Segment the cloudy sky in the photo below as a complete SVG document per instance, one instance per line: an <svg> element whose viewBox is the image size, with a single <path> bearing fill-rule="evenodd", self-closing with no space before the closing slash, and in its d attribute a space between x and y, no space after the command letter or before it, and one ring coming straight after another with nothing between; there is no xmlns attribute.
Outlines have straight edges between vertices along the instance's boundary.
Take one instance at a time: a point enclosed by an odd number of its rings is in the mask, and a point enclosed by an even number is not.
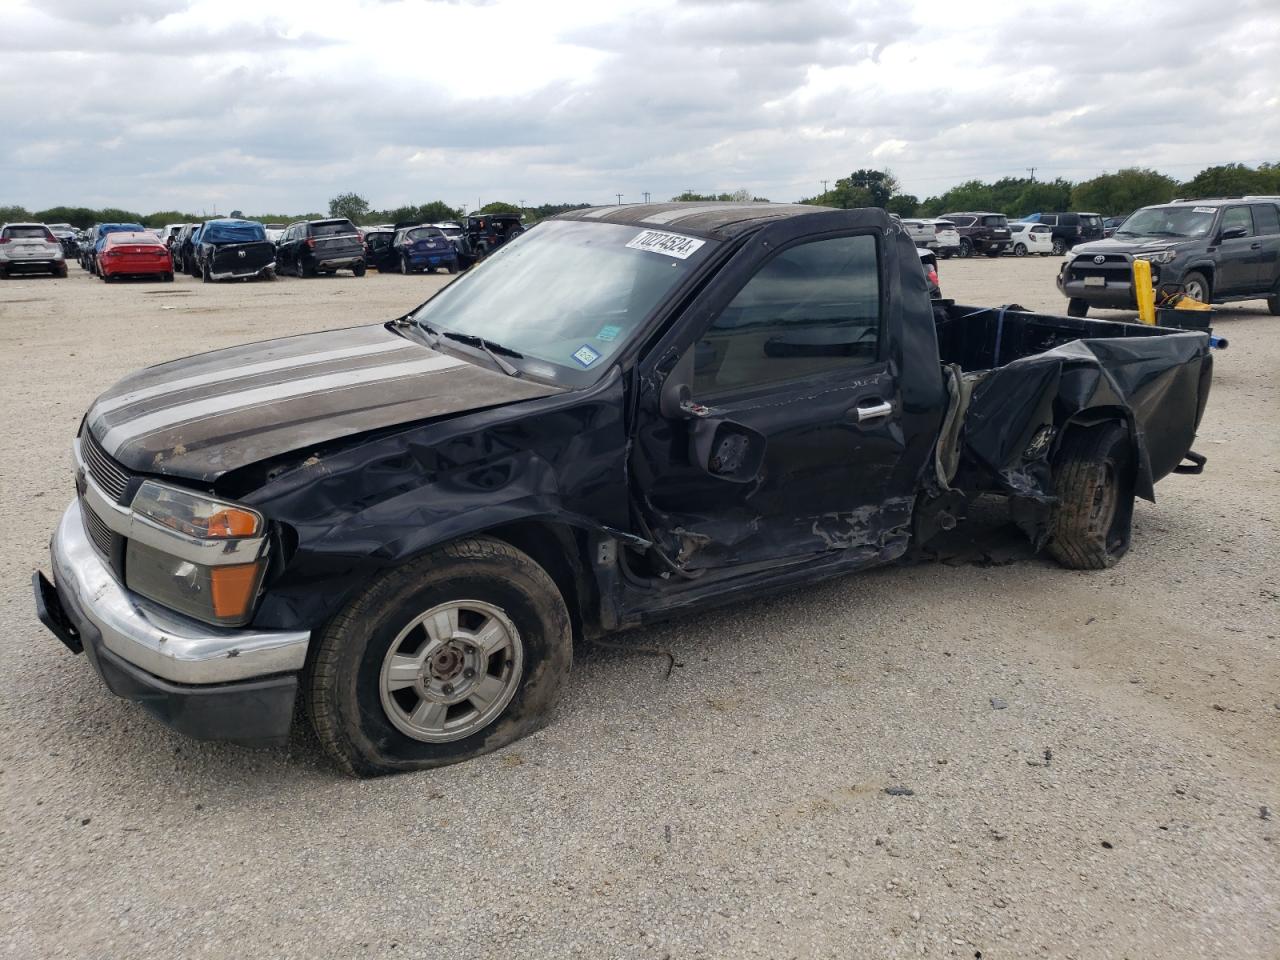
<svg viewBox="0 0 1280 960"><path fill-rule="evenodd" d="M39 208L57 203L150 210L294 212L322 209L337 191L357 190L379 209L438 198L473 208L477 202L630 201L744 187L775 200L797 199L860 166L889 167L908 191L925 198L965 179L1026 174L1077 179L1136 163L1187 178L1209 163L1280 161L1280 0L1231 0L1211 5L1183 0L1141 4L1047 0L1031 4L968 0L392 0L1 0L0 202Z"/></svg>

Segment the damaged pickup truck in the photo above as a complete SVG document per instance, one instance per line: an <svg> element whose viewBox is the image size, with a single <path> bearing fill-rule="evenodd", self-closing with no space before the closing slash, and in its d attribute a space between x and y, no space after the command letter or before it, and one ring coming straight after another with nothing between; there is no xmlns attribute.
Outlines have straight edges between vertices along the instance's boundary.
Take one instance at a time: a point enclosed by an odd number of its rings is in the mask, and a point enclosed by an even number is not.
<svg viewBox="0 0 1280 960"><path fill-rule="evenodd" d="M1127 551L1134 497L1151 498L1158 479L1204 462L1189 451L1210 390L1211 360L1207 334L933 302L915 246L884 212L794 205L690 203L584 209L543 222L410 313L390 322L219 350L135 372L97 398L74 441L77 494L52 537L52 578L33 576L38 616L72 651L84 651L109 688L192 737L283 742L299 696L324 748L344 770L363 776L457 762L505 745L545 723L569 673L573 636L595 637L660 618L897 561L961 519L971 497L1002 494L1029 537L1067 568L1106 569Z"/></svg>

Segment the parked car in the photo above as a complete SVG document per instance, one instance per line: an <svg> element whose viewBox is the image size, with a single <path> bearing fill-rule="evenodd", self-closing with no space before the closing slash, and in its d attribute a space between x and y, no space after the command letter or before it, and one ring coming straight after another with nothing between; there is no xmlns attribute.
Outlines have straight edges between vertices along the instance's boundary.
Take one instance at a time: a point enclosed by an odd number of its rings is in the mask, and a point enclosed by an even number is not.
<svg viewBox="0 0 1280 960"><path fill-rule="evenodd" d="M1117 217L1111 217L1103 219L1103 238L1111 237L1123 223L1126 217L1121 216Z"/></svg>
<svg viewBox="0 0 1280 960"><path fill-rule="evenodd" d="M515 214L483 214L467 217L463 228L464 242L459 256L464 267L480 261L523 232L521 217Z"/></svg>
<svg viewBox="0 0 1280 960"><path fill-rule="evenodd" d="M167 248L171 250L174 241L185 224L179 223L165 225L160 234L161 241L165 243Z"/></svg>
<svg viewBox="0 0 1280 960"><path fill-rule="evenodd" d="M22 273L48 273L56 277L67 277L67 269L63 246L46 225L35 223L7 223L0 227L0 280Z"/></svg>
<svg viewBox="0 0 1280 960"><path fill-rule="evenodd" d="M393 250L401 273L408 274L423 270L430 272L442 267L452 274L457 273L459 266L459 256L456 248L447 236L438 228L430 226L417 226L398 230L394 236Z"/></svg>
<svg viewBox="0 0 1280 960"><path fill-rule="evenodd" d="M171 283L174 278L172 258L165 243L150 230L134 232L113 232L105 236L101 251L98 256L98 274L104 282L110 283L125 278L152 278Z"/></svg>
<svg viewBox="0 0 1280 960"><path fill-rule="evenodd" d="M354 224L347 218L331 218L322 220L297 222L287 227L277 246L276 260L280 271L292 273L300 278L333 273L340 269L350 269L355 277L364 276L366 269L364 245Z"/></svg>
<svg viewBox="0 0 1280 960"><path fill-rule="evenodd" d="M1128 217L1111 238L1077 246L1060 270L1057 281L1060 292L1069 299L1068 314L1083 318L1091 306L1118 309L1136 309L1132 272L1133 260L1140 258L1151 262L1152 280L1158 290L1177 290L1205 303L1266 299L1271 314L1280 316L1280 203L1273 201L1247 202L1237 199L1187 201L1144 207Z"/></svg>
<svg viewBox="0 0 1280 960"><path fill-rule="evenodd" d="M398 256L394 246L397 230L393 228L372 228L364 232L366 265L382 272L393 272L399 269Z"/></svg>
<svg viewBox="0 0 1280 960"><path fill-rule="evenodd" d="M1065 568L1108 569L1128 551L1133 504L1188 455L1209 394L1209 334L931 301L918 251L883 211L703 203L585 208L542 221L513 255L446 286L419 309L391 322L238 346L167 363L123 378L93 403L73 444L78 490L51 542L53 578L32 576L37 617L72 651L84 651L109 688L190 736L279 743L288 736L300 691L320 744L344 771L370 775L450 764L498 749L546 723L567 679L574 641L895 561L959 522L971 497L1005 495L1020 527Z"/></svg>
<svg viewBox="0 0 1280 960"><path fill-rule="evenodd" d="M1041 224L1052 228L1053 254L1061 255L1078 244L1103 239L1104 229L1101 215L1094 213L1048 212L1046 213L1033 213L1021 218L1022 222Z"/></svg>
<svg viewBox="0 0 1280 960"><path fill-rule="evenodd" d="M119 232L140 233L146 232L146 228L140 224L134 223L105 223L94 226L93 243L88 255L87 269L96 275L98 271L98 260L105 242L105 238L110 234Z"/></svg>
<svg viewBox="0 0 1280 960"><path fill-rule="evenodd" d="M990 257L998 257L1010 244L1010 234L1007 218L1002 214L987 212L958 212L944 214L943 218L953 223L960 238L959 257L966 258L980 252Z"/></svg>
<svg viewBox="0 0 1280 960"><path fill-rule="evenodd" d="M942 219L928 221L933 225L934 233L934 240L927 246L945 259L959 254L961 249L960 236L952 222Z"/></svg>
<svg viewBox="0 0 1280 960"><path fill-rule="evenodd" d="M64 262L78 257L79 251L78 231L70 223L45 224L62 247L64 255Z"/></svg>
<svg viewBox="0 0 1280 960"><path fill-rule="evenodd" d="M231 279L256 279L275 280L276 246L267 240L263 225L259 222L240 219L221 218L204 222L193 250L197 272L205 283Z"/></svg>
<svg viewBox="0 0 1280 960"><path fill-rule="evenodd" d="M286 228L286 224L269 223L264 225L264 229L268 240L274 244L278 243Z"/></svg>
<svg viewBox="0 0 1280 960"><path fill-rule="evenodd" d="M917 247L927 247L936 241L936 232L931 221L922 219L902 218L900 222Z"/></svg>
<svg viewBox="0 0 1280 960"><path fill-rule="evenodd" d="M175 236L170 247L174 262L175 271L193 276L197 276L195 252L195 246L202 224L198 223L184 224Z"/></svg>
<svg viewBox="0 0 1280 960"><path fill-rule="evenodd" d="M1010 222L1011 244L1009 252L1018 257L1023 257L1029 254L1050 255L1055 251L1051 227L1043 224L1018 221Z"/></svg>

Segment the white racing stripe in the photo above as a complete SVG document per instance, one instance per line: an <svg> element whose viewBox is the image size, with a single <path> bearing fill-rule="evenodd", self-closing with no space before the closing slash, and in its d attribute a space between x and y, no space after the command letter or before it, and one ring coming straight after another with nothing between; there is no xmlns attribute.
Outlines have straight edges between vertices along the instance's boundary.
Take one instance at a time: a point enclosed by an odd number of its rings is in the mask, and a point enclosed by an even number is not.
<svg viewBox="0 0 1280 960"><path fill-rule="evenodd" d="M466 361L440 355L414 361L339 372L244 390L234 393L191 402L146 415L111 428L102 439L102 445L110 455L115 456L123 445L164 429L262 404L369 383L394 380L467 365Z"/></svg>
<svg viewBox="0 0 1280 960"><path fill-rule="evenodd" d="M354 347L347 347L250 364L229 370L225 369L174 380L135 390L97 403L91 410L89 415L91 420L115 410L151 398L209 384L238 380L261 374L298 367L312 366L331 361L406 349L422 349L414 344L397 339Z"/></svg>

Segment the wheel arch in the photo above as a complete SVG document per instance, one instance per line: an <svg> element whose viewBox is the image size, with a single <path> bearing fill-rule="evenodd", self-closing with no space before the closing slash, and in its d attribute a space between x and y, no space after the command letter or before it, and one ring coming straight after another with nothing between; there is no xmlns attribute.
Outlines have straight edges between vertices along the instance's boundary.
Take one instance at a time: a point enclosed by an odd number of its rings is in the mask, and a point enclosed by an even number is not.
<svg viewBox="0 0 1280 960"><path fill-rule="evenodd" d="M1080 410L1060 423L1050 459L1056 459L1066 438L1074 431L1098 430L1116 424L1124 426L1133 454L1134 474L1131 479L1134 495L1154 503L1154 484L1149 459L1132 411L1126 407L1117 405L1101 405Z"/></svg>

